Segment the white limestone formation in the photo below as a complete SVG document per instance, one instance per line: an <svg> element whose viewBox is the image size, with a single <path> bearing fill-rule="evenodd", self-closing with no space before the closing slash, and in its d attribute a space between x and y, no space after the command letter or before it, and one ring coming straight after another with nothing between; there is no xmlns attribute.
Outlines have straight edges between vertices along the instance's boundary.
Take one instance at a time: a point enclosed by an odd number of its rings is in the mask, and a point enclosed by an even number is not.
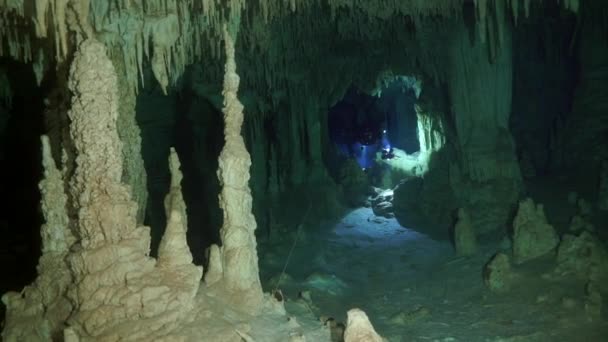
<svg viewBox="0 0 608 342"><path fill-rule="evenodd" d="M520 264L540 257L554 250L559 243L559 239L553 227L547 223L542 204L536 205L533 200L528 198L520 202L517 214L513 223L513 256L515 264Z"/></svg>
<svg viewBox="0 0 608 342"><path fill-rule="evenodd" d="M216 283L222 279L223 268L221 262L221 254L219 246L214 244L209 247L207 256L208 262L208 266L204 278L205 283L208 287Z"/></svg>
<svg viewBox="0 0 608 342"><path fill-rule="evenodd" d="M347 314L347 323L344 335L344 342L381 342L385 341L375 330L364 311L357 309L350 309Z"/></svg>
<svg viewBox="0 0 608 342"><path fill-rule="evenodd" d="M182 320L188 318L203 270L191 264L191 256L185 245L185 219L183 215L184 206L176 179L182 178L177 173L175 155L172 155L173 184L167 202L169 220L167 232L163 239L162 253L158 263L148 256L150 239L149 228L136 226L137 207L127 187L120 182L122 173L121 143L117 133L118 99L116 74L102 44L92 39L82 42L71 66L69 87L73 94L72 105L69 116L72 121L71 135L78 153L76 160L76 170L70 186L78 216L75 225L80 239L68 257L73 279L68 295L75 307L68 320L69 328L64 332L67 340L69 335L76 340L157 340L172 335Z"/></svg>
<svg viewBox="0 0 608 342"><path fill-rule="evenodd" d="M457 255L466 256L474 255L477 251L477 244L476 235L474 230L472 226L470 218L467 212L464 208L460 208L458 212L458 220L454 228L454 242Z"/></svg>
<svg viewBox="0 0 608 342"><path fill-rule="evenodd" d="M48 137L42 136L42 161L44 168L44 177L39 186L42 195L41 204L46 223L41 226L42 250L42 255L37 266L38 276L32 285L26 286L22 293L8 292L1 298L7 309L5 324L2 334L2 341L49 341L60 337L66 320L72 310L72 305L65 296L67 288L71 281L71 275L65 260L67 254L75 239L68 227L69 220L66 210L67 197L64 192L64 184L61 173L57 168L52 157Z"/></svg>
<svg viewBox="0 0 608 342"><path fill-rule="evenodd" d="M248 183L250 175L249 170L251 163L250 157L241 134L241 127L244 119L243 106L237 96L239 77L236 71L235 52L233 38L225 27L224 33L226 53L226 60L223 92L224 98L225 143L219 158L219 166L217 174L222 188L219 198L220 206L224 213L224 220L220 232L222 241L221 254L222 276L221 285L228 291L234 294L228 297L238 306L247 311L256 312L261 306L263 297L259 275L255 235L256 223L252 211L252 198Z"/></svg>

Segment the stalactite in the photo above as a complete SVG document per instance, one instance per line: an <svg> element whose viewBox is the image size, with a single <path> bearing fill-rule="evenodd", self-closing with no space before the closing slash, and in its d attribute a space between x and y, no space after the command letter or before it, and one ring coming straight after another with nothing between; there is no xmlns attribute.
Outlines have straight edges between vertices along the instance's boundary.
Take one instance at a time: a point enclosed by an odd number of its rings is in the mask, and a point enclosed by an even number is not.
<svg viewBox="0 0 608 342"><path fill-rule="evenodd" d="M515 25L517 25L518 21L519 13L519 4L520 0L511 0L510 6L511 4L512 13Z"/></svg>
<svg viewBox="0 0 608 342"><path fill-rule="evenodd" d="M486 40L487 30L487 6L488 8L487 0L474 0L477 12L477 21L480 39L483 44Z"/></svg>
<svg viewBox="0 0 608 342"><path fill-rule="evenodd" d="M68 53L68 36L66 18L66 8L69 0L51 0L51 8L54 31L56 56L55 54L56 62L61 62L67 57Z"/></svg>
<svg viewBox="0 0 608 342"><path fill-rule="evenodd" d="M501 0L495 0L494 7L495 14L494 17L495 23L496 33L498 40L497 46L499 50L504 43L505 39L505 33L507 22L505 14L505 3Z"/></svg>
<svg viewBox="0 0 608 342"><path fill-rule="evenodd" d="M565 8L570 10L575 13L578 13L580 5L579 2L581 0L561 0L563 5Z"/></svg>
<svg viewBox="0 0 608 342"><path fill-rule="evenodd" d="M33 20L35 25L36 35L37 37L42 38L47 37L47 21L46 19L49 3L50 0L35 0L35 11L36 9L35 17Z"/></svg>

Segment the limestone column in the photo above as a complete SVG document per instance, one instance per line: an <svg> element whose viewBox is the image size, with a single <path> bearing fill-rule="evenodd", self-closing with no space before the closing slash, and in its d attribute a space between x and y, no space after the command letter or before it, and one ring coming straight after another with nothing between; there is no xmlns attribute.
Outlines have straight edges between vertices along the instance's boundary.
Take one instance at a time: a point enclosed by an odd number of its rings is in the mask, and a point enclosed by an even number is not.
<svg viewBox="0 0 608 342"><path fill-rule="evenodd" d="M241 127L244 119L243 106L237 97L237 93L240 79L236 72L235 51L233 38L226 28L224 32L226 55L224 82L224 106L223 110L225 125L224 133L225 137L225 143L219 158L219 166L217 174L222 188L219 197L220 206L223 211L223 225L220 232L222 242L221 253L221 261L223 272L222 284L224 289L236 293L229 298L241 307L249 311L256 311L260 306L263 298L258 268L258 259L254 232L256 228L256 223L252 211L252 197L248 183L250 176L251 159L241 135Z"/></svg>

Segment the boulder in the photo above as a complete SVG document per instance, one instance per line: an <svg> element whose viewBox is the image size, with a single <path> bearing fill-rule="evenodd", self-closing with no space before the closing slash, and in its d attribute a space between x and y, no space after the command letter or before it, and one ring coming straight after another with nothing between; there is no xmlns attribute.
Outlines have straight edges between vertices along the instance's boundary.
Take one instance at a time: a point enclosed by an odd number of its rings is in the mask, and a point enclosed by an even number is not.
<svg viewBox="0 0 608 342"><path fill-rule="evenodd" d="M344 334L344 342L383 342L384 340L375 330L365 312L359 309L350 309L347 314L347 325Z"/></svg>
<svg viewBox="0 0 608 342"><path fill-rule="evenodd" d="M393 210L393 203L392 205L393 197L393 190L384 190L371 200L372 209L375 215L390 218L394 217Z"/></svg>

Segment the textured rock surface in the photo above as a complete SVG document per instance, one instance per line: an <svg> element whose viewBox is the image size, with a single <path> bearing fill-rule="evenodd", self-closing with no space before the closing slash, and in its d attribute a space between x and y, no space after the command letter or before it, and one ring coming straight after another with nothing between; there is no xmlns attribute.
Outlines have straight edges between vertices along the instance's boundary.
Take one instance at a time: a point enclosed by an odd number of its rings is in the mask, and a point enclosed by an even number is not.
<svg viewBox="0 0 608 342"><path fill-rule="evenodd" d="M256 223L252 211L252 199L248 183L251 160L241 135L241 127L244 119L243 106L237 96L239 77L236 72L235 53L233 38L226 28L224 35L227 59L226 61L223 96L224 95L225 144L219 158L219 164L218 175L222 189L219 196L220 206L224 213L224 222L220 232L223 245L221 249L222 279L221 283L225 289L234 293L230 298L238 305L247 310L254 312L258 310L262 302L262 293L259 275L255 235Z"/></svg>
<svg viewBox="0 0 608 342"><path fill-rule="evenodd" d="M3 341L49 341L60 337L66 320L72 310L72 305L66 297L66 290L71 281L71 275L65 260L67 254L75 239L68 227L69 220L66 211L67 198L64 192L64 183L60 172L57 168L52 156L48 137L42 136L44 178L39 185L42 196L42 209L46 222L41 228L42 246L42 254L37 268L38 276L33 284L26 287L21 293L9 292L1 298L7 308L7 312L2 337Z"/></svg>
<svg viewBox="0 0 608 342"><path fill-rule="evenodd" d="M79 241L68 257L70 269L74 278L67 295L74 304L74 310L68 320L70 326L66 331L66 336L78 337L82 340L156 339L170 334L188 314L192 307L194 297L198 289L202 270L189 263L191 257L185 243L185 229L181 196L179 187L173 187L168 202L171 230L164 239L165 246L178 247L182 253L174 255L166 248L157 268L156 261L148 256L150 239L148 227L138 227L136 222L137 204L132 201L129 189L121 183L122 171L121 143L117 133L118 101L116 74L103 45L93 40L88 40L82 43L72 65L69 86L73 94L72 105L69 115L72 121L71 134L78 152L76 169L70 188L78 214L76 225Z"/></svg>
<svg viewBox="0 0 608 342"><path fill-rule="evenodd" d="M393 203L392 205L393 197L393 190L387 190L380 193L376 197L371 200L371 206L375 215L390 218L394 217L393 210Z"/></svg>
<svg viewBox="0 0 608 342"><path fill-rule="evenodd" d="M585 231L578 236L570 235L565 235L562 240L558 248L557 255L557 264L556 273L563 276L570 275L574 275L585 279L598 280L608 280L608 250L604 244L593 235Z"/></svg>
<svg viewBox="0 0 608 342"><path fill-rule="evenodd" d="M467 256L475 254L477 251L477 244L476 235L474 231L471 223L470 218L467 212L464 208L460 208L458 212L458 220L454 228L454 242L457 255Z"/></svg>
<svg viewBox="0 0 608 342"><path fill-rule="evenodd" d="M497 253L484 268L484 283L491 291L499 293L510 291L514 278L514 274L512 271L509 256L503 253Z"/></svg>
<svg viewBox="0 0 608 342"><path fill-rule="evenodd" d="M552 251L559 243L559 239L553 227L547 223L542 204L536 205L532 199L527 199L520 202L518 211L513 224L513 255L515 263L520 264L544 255Z"/></svg>
<svg viewBox="0 0 608 342"><path fill-rule="evenodd" d="M137 123L135 115L136 109L136 90L132 88L125 77L117 77L119 96L117 127L119 136L123 145L122 152L123 172L122 181L129 186L131 191L133 200L137 203L138 209L137 218L139 224L143 224L145 213L148 194L146 186L146 175L141 150L142 142L140 128ZM122 59L118 57L118 50L117 53L113 55L112 62L116 69L117 75L124 75L127 67Z"/></svg>
<svg viewBox="0 0 608 342"><path fill-rule="evenodd" d="M350 309L347 314L347 322L346 329L344 333L344 342L383 342L384 340L374 329L367 315L361 309Z"/></svg>

